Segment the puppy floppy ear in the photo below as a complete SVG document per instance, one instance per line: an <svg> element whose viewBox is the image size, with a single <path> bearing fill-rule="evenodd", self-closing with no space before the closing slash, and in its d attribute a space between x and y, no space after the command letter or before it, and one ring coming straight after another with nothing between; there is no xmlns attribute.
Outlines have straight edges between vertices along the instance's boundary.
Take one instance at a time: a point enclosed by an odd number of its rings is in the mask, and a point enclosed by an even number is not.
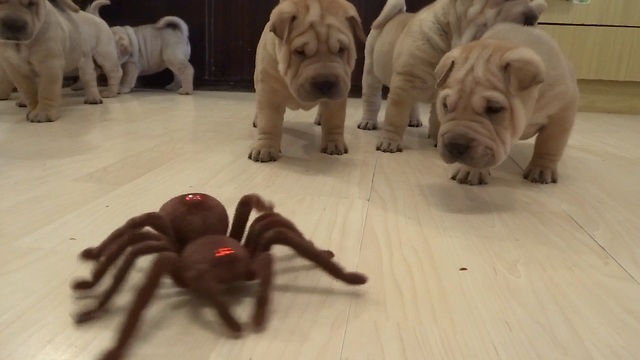
<svg viewBox="0 0 640 360"><path fill-rule="evenodd" d="M520 47L509 51L504 54L501 64L506 76L507 83L511 90L515 92L521 92L543 83L545 74L545 67L541 58L532 50L524 47Z"/></svg>
<svg viewBox="0 0 640 360"><path fill-rule="evenodd" d="M269 27L269 31L275 34L280 40L285 41L289 34L290 27L296 19L298 11L296 7L293 3L285 1L281 1L273 10L270 16Z"/></svg>
<svg viewBox="0 0 640 360"><path fill-rule="evenodd" d="M453 49L444 55L436 67L435 71L436 81L435 85L436 89L440 89L445 84L452 72L454 68L455 64L455 60L458 56L460 52L459 49Z"/></svg>
<svg viewBox="0 0 640 360"><path fill-rule="evenodd" d="M347 11L347 20L351 28L352 33L362 42L366 42L366 35L364 31L362 26L361 19L355 7L351 3L347 3L348 10Z"/></svg>

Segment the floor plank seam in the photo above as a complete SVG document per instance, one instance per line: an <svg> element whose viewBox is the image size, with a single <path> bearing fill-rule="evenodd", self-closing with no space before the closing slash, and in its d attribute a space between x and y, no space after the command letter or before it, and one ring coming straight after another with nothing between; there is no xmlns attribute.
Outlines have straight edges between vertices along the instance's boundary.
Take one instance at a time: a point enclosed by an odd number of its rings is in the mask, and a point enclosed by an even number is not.
<svg viewBox="0 0 640 360"><path fill-rule="evenodd" d="M359 264L362 252L362 247L365 240L365 229L369 220L370 195L365 204L366 207L364 220L361 229L360 245L358 249L358 253L355 266L356 271L358 271ZM354 298L352 297L349 302L349 305L347 310L346 321L341 345L340 350L339 360L343 358L344 347L346 340L347 332L349 327L349 323L351 311L353 306ZM374 165L374 175L375 173L375 168L377 164L377 156L376 161Z"/></svg>
<svg viewBox="0 0 640 360"><path fill-rule="evenodd" d="M606 248L593 236L569 213L565 210L563 209L564 212L583 230L585 234L591 238L614 262L638 284L640 285L640 281L631 274Z"/></svg>
<svg viewBox="0 0 640 360"><path fill-rule="evenodd" d="M366 197L367 203L370 201L372 193L373 185L375 179L378 162L379 157L378 154L376 154L373 166L372 174L369 185L369 189L367 199Z"/></svg>

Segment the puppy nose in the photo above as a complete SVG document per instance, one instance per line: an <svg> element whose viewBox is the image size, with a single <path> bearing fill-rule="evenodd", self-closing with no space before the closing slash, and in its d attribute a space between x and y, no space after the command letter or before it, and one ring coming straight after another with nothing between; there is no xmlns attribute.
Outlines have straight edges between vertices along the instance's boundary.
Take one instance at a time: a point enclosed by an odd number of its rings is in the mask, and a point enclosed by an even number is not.
<svg viewBox="0 0 640 360"><path fill-rule="evenodd" d="M445 142L445 147L448 153L452 156L456 158L458 158L465 154L468 150L469 148L469 144L457 142Z"/></svg>
<svg viewBox="0 0 640 360"><path fill-rule="evenodd" d="M22 19L9 17L2 20L1 24L5 31L12 33L20 33L26 30L27 26L27 22L26 21Z"/></svg>
<svg viewBox="0 0 640 360"><path fill-rule="evenodd" d="M329 95L333 90L335 88L336 82L331 80L322 80L318 81L314 81L313 86L320 94L325 95Z"/></svg>
<svg viewBox="0 0 640 360"><path fill-rule="evenodd" d="M539 19L539 16L535 11L531 10L532 11L528 12L524 15L523 24L525 26L535 26Z"/></svg>

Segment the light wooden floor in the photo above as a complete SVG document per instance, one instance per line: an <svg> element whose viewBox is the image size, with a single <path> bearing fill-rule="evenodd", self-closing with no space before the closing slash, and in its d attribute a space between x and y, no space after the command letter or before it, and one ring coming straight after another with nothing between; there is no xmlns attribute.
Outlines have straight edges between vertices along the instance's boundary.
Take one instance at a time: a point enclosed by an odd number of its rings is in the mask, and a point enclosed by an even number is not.
<svg viewBox="0 0 640 360"><path fill-rule="evenodd" d="M279 247L270 321L264 333L247 332L241 339L232 339L207 304L174 289L168 280L153 301L132 346L129 359L337 360L524 359L640 359L640 116L581 113L561 168L561 183L553 185L532 185L519 176L532 151L532 142L518 144L511 159L494 171L491 184L483 187L462 186L448 180L449 170L439 159L426 136L426 128L408 130L403 154L384 154L374 151L377 133L356 130L361 106L358 99L350 99L346 135L351 153L336 158L318 153L320 129L312 124L314 112L287 112L282 159L276 163L256 164L246 159L252 140L253 94L200 92L189 98L166 92L139 92L108 100L101 106L82 105L81 94L66 95L60 121L49 124L30 124L23 120L25 111L6 101L0 107L0 359L20 360L94 359L112 343L133 294L151 259L141 261L105 316L77 328L69 316L92 300L74 298L68 286L72 278L89 274L90 268L76 259L79 250L97 243L131 216L156 209L167 199L182 192L203 191L220 198L230 209L243 194L256 191L275 201L276 209L291 218L317 245L334 250L340 263L368 274L371 282L360 288L347 287ZM250 296L239 296L233 312L248 322L253 302Z"/></svg>

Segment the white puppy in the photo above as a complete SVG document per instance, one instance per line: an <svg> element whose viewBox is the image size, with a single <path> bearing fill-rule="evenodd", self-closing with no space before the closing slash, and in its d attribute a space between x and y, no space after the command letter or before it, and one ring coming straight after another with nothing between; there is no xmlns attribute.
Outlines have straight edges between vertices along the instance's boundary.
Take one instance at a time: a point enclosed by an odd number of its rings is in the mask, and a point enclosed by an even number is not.
<svg viewBox="0 0 640 360"><path fill-rule="evenodd" d="M117 95L117 88L122 75L122 70L118 65L116 48L108 26L103 20L83 12L69 0L5 0L0 3L0 61L10 81L16 86L27 105L28 110L27 119L32 122L48 122L58 120L63 76L77 71L86 90L85 103L92 104L102 103L102 98L98 90L94 62L102 68L107 76L109 85L102 97L113 97Z"/></svg>
<svg viewBox="0 0 640 360"><path fill-rule="evenodd" d="M129 93L135 85L138 76L156 73L168 68L173 72L174 82L165 88L171 90L178 90L178 94L187 95L193 93L193 80L194 70L189 61L191 50L189 39L189 29L187 24L180 18L173 16L167 16L162 18L154 24L149 24L135 27L127 26L116 26L111 28L118 52L118 57L124 71L120 87L120 93ZM97 0L88 8L87 12L99 17L99 9L103 6L111 3L106 0Z"/></svg>

